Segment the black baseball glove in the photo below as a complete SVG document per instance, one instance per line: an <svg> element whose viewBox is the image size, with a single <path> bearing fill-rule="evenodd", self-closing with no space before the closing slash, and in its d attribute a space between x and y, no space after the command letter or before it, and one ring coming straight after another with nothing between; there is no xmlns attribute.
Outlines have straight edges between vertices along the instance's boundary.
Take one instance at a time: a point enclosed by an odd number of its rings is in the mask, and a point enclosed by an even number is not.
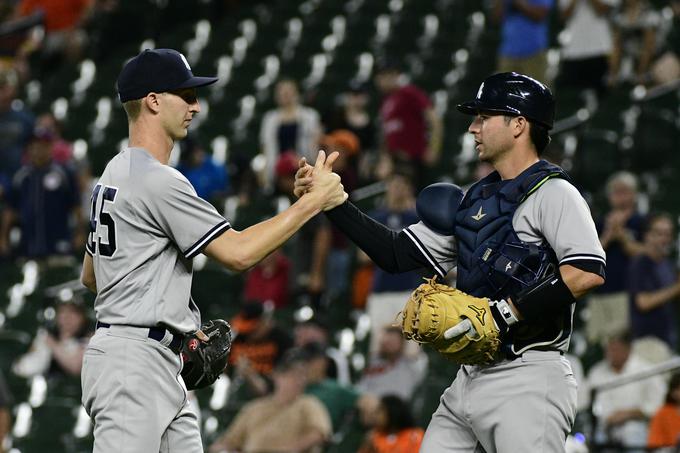
<svg viewBox="0 0 680 453"><path fill-rule="evenodd" d="M188 390L206 387L215 382L226 368L232 341L231 329L229 324L223 320L218 319L208 321L201 326L200 330L209 339L203 340L197 335L198 331L190 334L185 335L181 349L181 357L183 361L183 368L181 374Z"/></svg>

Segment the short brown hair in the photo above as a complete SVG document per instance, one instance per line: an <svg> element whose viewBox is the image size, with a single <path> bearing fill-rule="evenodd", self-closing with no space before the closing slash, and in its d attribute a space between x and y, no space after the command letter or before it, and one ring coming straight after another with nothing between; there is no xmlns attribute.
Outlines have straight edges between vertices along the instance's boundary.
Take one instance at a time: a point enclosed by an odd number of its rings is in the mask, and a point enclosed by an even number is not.
<svg viewBox="0 0 680 453"><path fill-rule="evenodd" d="M128 117L128 122L134 121L138 118L141 112L142 103L142 99L134 99L123 103L123 107Z"/></svg>

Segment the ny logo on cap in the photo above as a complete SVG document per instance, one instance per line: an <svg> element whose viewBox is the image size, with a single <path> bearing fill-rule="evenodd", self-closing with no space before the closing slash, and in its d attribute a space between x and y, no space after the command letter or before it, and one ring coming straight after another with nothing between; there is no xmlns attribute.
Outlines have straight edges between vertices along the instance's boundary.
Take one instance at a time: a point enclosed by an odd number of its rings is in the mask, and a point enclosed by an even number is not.
<svg viewBox="0 0 680 453"><path fill-rule="evenodd" d="M179 55L181 58L186 67L190 72L191 70L191 68L187 60L183 54L179 53Z"/></svg>
<svg viewBox="0 0 680 453"><path fill-rule="evenodd" d="M483 81L479 88L476 97L478 99L480 99L483 91L484 86L484 82Z"/></svg>

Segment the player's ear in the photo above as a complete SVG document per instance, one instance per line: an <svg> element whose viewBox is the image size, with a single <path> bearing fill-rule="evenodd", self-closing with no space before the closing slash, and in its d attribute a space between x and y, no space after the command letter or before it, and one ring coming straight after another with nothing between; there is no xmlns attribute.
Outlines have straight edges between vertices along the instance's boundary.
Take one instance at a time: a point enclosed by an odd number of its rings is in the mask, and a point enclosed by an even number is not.
<svg viewBox="0 0 680 453"><path fill-rule="evenodd" d="M143 100L144 105L153 113L158 113L160 108L161 98L159 93L150 92Z"/></svg>
<svg viewBox="0 0 680 453"><path fill-rule="evenodd" d="M519 137L524 131L528 132L528 122L526 118L522 116L517 116L513 118L511 124L513 129L513 133L515 138Z"/></svg>

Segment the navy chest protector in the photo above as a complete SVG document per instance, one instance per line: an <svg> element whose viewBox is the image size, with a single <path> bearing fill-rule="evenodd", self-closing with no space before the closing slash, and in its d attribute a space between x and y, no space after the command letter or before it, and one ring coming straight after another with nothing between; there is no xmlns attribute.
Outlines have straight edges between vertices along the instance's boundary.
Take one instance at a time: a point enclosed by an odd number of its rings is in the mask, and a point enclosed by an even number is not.
<svg viewBox="0 0 680 453"><path fill-rule="evenodd" d="M552 178L560 178L569 179L566 173L559 167L542 160L527 169L515 178L508 181L502 181L496 171L471 187L462 202L456 216L455 234L458 248L458 265L457 288L469 294L479 297L487 297L493 300L505 298L535 283L549 272L556 269L557 263L554 251L547 245L543 246L525 243L520 240L512 225L513 216L519 205L545 182Z"/></svg>

